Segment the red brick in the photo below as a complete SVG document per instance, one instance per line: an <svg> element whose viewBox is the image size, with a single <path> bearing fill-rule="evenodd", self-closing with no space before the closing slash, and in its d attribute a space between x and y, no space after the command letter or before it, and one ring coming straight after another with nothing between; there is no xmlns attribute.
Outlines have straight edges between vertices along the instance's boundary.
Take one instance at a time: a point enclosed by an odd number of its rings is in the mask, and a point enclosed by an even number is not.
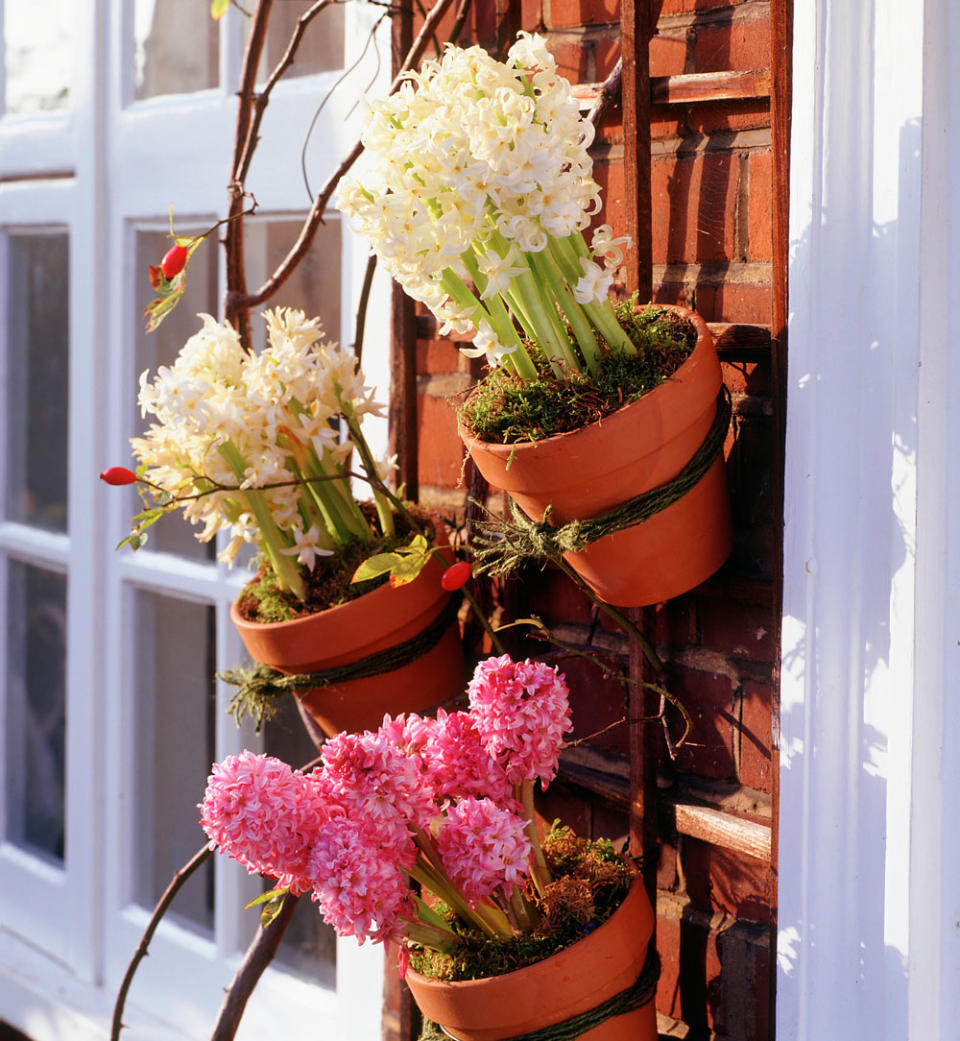
<svg viewBox="0 0 960 1041"><path fill-rule="evenodd" d="M591 78L588 70L589 66L589 49L580 43L551 43L550 50L556 60L559 74L574 84L586 82Z"/></svg>
<svg viewBox="0 0 960 1041"><path fill-rule="evenodd" d="M692 731L686 742L678 751L675 766L677 770L715 779L734 779L735 771L732 726L735 706L732 682L729 677L680 666L672 666L669 671L667 683L670 690L684 706L693 720ZM680 728L675 726L674 733Z"/></svg>
<svg viewBox="0 0 960 1041"><path fill-rule="evenodd" d="M769 921L774 882L770 866L757 859L684 836L681 848L681 858L688 895L698 907L710 911L722 911L744 919L765 923Z"/></svg>
<svg viewBox="0 0 960 1041"><path fill-rule="evenodd" d="M595 74L597 82L603 82L615 67L622 53L620 39L598 39L595 45Z"/></svg>
<svg viewBox="0 0 960 1041"><path fill-rule="evenodd" d="M558 28L596 24L604 24L616 22L620 14L620 0L544 0L544 20L547 28Z"/></svg>
<svg viewBox="0 0 960 1041"><path fill-rule="evenodd" d="M546 791L538 794L536 801L537 811L549 825L555 820L559 820L574 830L576 834L584 836L591 834L592 807L586 800L572 793L571 789L561 781L556 781L549 785Z"/></svg>
<svg viewBox="0 0 960 1041"><path fill-rule="evenodd" d="M742 699L740 733L739 780L742 785L767 792L772 792L772 712L773 690L771 685L745 679L742 689Z"/></svg>
<svg viewBox="0 0 960 1041"><path fill-rule="evenodd" d="M769 976L770 962L770 939L768 927L738 923L718 936L717 946L723 969L723 985L722 998L715 1020L716 1036L747 1041L768 1041L772 1035Z"/></svg>
<svg viewBox="0 0 960 1041"><path fill-rule="evenodd" d="M754 324L770 324L772 301L770 285L729 283L720 285L702 285L697 287L696 296L696 308L705 320L709 321Z"/></svg>
<svg viewBox="0 0 960 1041"><path fill-rule="evenodd" d="M418 395L418 444L419 476L421 485L455 488L459 485L465 451L457 433L456 410L449 401L429 395Z"/></svg>
<svg viewBox="0 0 960 1041"><path fill-rule="evenodd" d="M688 594L676 597L657 607L656 612L656 641L658 646L674 647L696 644L698 640L697 605L696 598Z"/></svg>
<svg viewBox="0 0 960 1041"><path fill-rule="evenodd" d="M543 571L536 581L528 584L529 606L530 611L538 616L549 626L562 622L586 625L590 623L592 615L592 604L588 597L565 575L553 568Z"/></svg>
<svg viewBox="0 0 960 1041"><path fill-rule="evenodd" d="M625 848L629 838L629 822L626 814L610 807L601 802L594 805L590 835L593 840L609 839L617 850Z"/></svg>
<svg viewBox="0 0 960 1041"><path fill-rule="evenodd" d="M722 970L717 944L718 935L705 924L686 914L682 920L660 917L657 924L657 947L662 967L657 993L657 1009L673 1018L683 1020L691 1030L689 1036L699 1036L711 1028L714 1020L714 1010L718 1004Z"/></svg>
<svg viewBox="0 0 960 1041"><path fill-rule="evenodd" d="M608 223L613 227L615 236L627 234L625 223L626 214L625 201L624 169L622 162L614 163L606 161L599 161L594 164L593 175L601 188L602 211L595 219L595 223Z"/></svg>
<svg viewBox="0 0 960 1041"><path fill-rule="evenodd" d="M678 849L676 844L661 838L658 849L657 889L667 891L671 891L676 888L678 881Z"/></svg>
<svg viewBox="0 0 960 1041"><path fill-rule="evenodd" d="M770 22L768 17L736 19L729 25L721 22L697 26L694 39L694 59L695 71L699 73L730 70L752 70L769 68L771 60Z"/></svg>
<svg viewBox="0 0 960 1041"><path fill-rule="evenodd" d="M735 212L739 172L739 158L728 154L706 154L692 158L662 158L654 161L651 170L653 221L653 263L724 261L734 259Z"/></svg>
<svg viewBox="0 0 960 1041"><path fill-rule="evenodd" d="M773 173L772 156L771 152L757 152L750 155L747 162L748 201L748 257L752 260L771 260L773 251L772 232L772 196L773 188L772 179Z"/></svg>
<svg viewBox="0 0 960 1041"><path fill-rule="evenodd" d="M541 0L521 0L521 25L528 31L535 31L544 28L543 13L543 5Z"/></svg>
<svg viewBox="0 0 960 1041"><path fill-rule="evenodd" d="M710 597L699 597L699 614L701 643L704 648L715 650L737 657L762 662L774 661L775 646L774 619L770 610L752 605L731 603L723 599Z"/></svg>
<svg viewBox="0 0 960 1041"><path fill-rule="evenodd" d="M665 76L682 74L686 66L688 46L687 34L682 35L656 36L650 41L650 76Z"/></svg>
<svg viewBox="0 0 960 1041"><path fill-rule="evenodd" d="M721 361L721 367L724 383L734 395L739 394L759 395L768 398L773 392L770 363L766 362L761 363Z"/></svg>
<svg viewBox="0 0 960 1041"><path fill-rule="evenodd" d="M565 675L570 692L571 714L574 728L571 739L579 739L591 735L625 718L627 714L627 693L623 684L611 675L605 675L605 669L576 655L550 657ZM621 753L625 756L629 754L628 728L621 724L607 733L590 739L590 748Z"/></svg>
<svg viewBox="0 0 960 1041"><path fill-rule="evenodd" d="M737 2L737 0L662 0L660 11L661 17L702 11L715 8L728 7Z"/></svg>
<svg viewBox="0 0 960 1041"><path fill-rule="evenodd" d="M451 373L464 370L462 362L463 357L455 344L446 340L418 340L416 357L417 373L422 374L432 374Z"/></svg>

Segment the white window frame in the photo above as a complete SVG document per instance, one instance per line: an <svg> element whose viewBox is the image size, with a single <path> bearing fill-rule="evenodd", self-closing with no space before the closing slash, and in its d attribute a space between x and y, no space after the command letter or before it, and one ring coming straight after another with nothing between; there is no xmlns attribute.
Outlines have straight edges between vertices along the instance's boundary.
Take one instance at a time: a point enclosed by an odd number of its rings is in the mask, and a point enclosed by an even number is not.
<svg viewBox="0 0 960 1041"><path fill-rule="evenodd" d="M216 652L221 668L242 660L242 648L228 618L229 605L243 579L218 566L156 553L113 553L128 527L124 498L95 480L102 466L129 461L128 422L136 389L132 341L136 279L133 251L137 227L162 227L170 204L181 227L194 217L223 216L235 118L242 24L234 9L221 22L220 88L134 102L128 54L133 6L123 0L77 0L77 71L68 112L0 120L0 225L60 226L70 230L70 535L56 536L0 524L0 550L68 568L68 761L67 858L62 871L0 846L0 1017L38 1041L107 1037L114 996L150 912L131 903L133 692L136 684L132 603L136 588L171 594L217 607ZM243 906L257 884L224 858L216 859L214 940L201 938L172 922L163 922L135 979L124 1017L132 1036L168 1041L208 1037L224 991L243 955L236 942ZM336 989L332 991L278 968L267 969L247 1007L238 1038L313 1036L318 1029L339 1041L371 1041L380 1036L383 949L346 940L337 944ZM308 208L298 163L279 164L262 148L248 178L261 217L283 219ZM309 156L315 190L357 138L360 112L345 119L356 95L341 87L324 111L330 123ZM264 131L301 126L339 72L293 78L278 85L265 115ZM389 390L389 284L378 275L369 312L363 369L386 401ZM343 232L341 328L327 332L350 344L367 248ZM358 57L381 10L353 3L346 6L346 67ZM256 744L224 712L231 690L218 685L217 756ZM379 29L383 70L373 92L384 89L389 68L389 23ZM371 51L350 82L365 86L376 62ZM387 423L381 420L371 435L377 451L386 448Z"/></svg>

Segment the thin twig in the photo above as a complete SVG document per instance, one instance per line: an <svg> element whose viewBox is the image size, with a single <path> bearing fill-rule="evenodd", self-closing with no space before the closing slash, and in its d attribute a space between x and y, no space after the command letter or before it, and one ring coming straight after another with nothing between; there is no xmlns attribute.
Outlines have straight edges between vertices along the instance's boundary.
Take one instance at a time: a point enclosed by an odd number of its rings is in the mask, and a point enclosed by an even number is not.
<svg viewBox="0 0 960 1041"><path fill-rule="evenodd" d="M297 239L287 256L274 272L258 290L251 294L236 294L230 303L234 309L256 307L271 297L283 284L308 250L319 226L330 198L342 178L357 160L365 147L359 139L350 152L331 175L317 196ZM437 0L407 55L390 88L389 94L395 92L405 76L419 61L431 36L453 0Z"/></svg>
<svg viewBox="0 0 960 1041"><path fill-rule="evenodd" d="M622 57L600 88L597 96L586 117L594 126L598 126L609 110L620 101L622 86Z"/></svg>
<svg viewBox="0 0 960 1041"><path fill-rule="evenodd" d="M250 351L249 307L235 306L233 302L246 296L246 280L244 259L243 208L244 189L241 171L251 124L257 70L265 42L268 22L273 0L259 0L255 13L243 59L231 175L228 190L228 222L224 238L226 270L225 318L235 329L246 350Z"/></svg>
<svg viewBox="0 0 960 1041"><path fill-rule="evenodd" d="M376 254L371 254L368 259L359 301L356 322L353 352L359 365L362 360L363 343L368 306L377 260Z"/></svg>
<svg viewBox="0 0 960 1041"><path fill-rule="evenodd" d="M258 133L265 109L274 88L289 67L293 64L296 53L309 23L327 7L338 0L318 0L309 9L300 16L284 54L272 72L262 90L257 94L253 106L252 117L234 173L234 180L243 183L246 178L258 140Z"/></svg>
<svg viewBox="0 0 960 1041"><path fill-rule="evenodd" d="M123 1026L122 1017L128 993L139 964L147 954L149 945L161 919L169 908L178 892L193 873L208 860L212 853L208 845L204 845L182 868L177 871L158 902L124 975L115 1004L112 1022L110 1041L118 1041Z"/></svg>
<svg viewBox="0 0 960 1041"><path fill-rule="evenodd" d="M449 43L456 44L463 29L467 15L470 9L472 0L461 0L459 8L456 14L454 23L449 34Z"/></svg>

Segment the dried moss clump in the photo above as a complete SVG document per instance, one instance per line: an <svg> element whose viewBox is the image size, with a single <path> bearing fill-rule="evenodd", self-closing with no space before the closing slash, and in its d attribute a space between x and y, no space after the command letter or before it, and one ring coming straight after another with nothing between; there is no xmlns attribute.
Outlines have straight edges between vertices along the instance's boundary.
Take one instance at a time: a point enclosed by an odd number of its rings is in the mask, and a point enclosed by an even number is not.
<svg viewBox="0 0 960 1041"><path fill-rule="evenodd" d="M637 309L635 297L616 305L619 322L637 348L635 357L606 349L596 376L570 371L558 377L535 344L525 344L540 375L535 379L522 379L501 367L488 374L460 410L460 421L480 440L499 443L534 441L569 431L597 421L647 393L670 377L692 352L697 334L690 320L671 309L652 306Z"/></svg>

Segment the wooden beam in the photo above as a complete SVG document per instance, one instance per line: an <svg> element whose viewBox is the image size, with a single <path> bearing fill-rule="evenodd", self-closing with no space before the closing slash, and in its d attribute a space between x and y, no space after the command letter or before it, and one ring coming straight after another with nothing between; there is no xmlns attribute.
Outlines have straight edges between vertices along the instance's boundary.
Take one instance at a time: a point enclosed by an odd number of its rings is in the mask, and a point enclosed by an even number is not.
<svg viewBox="0 0 960 1041"><path fill-rule="evenodd" d="M727 814L715 809L690 804L674 803L672 808L677 832L710 844L762 860L769 863L771 855L771 826Z"/></svg>
<svg viewBox="0 0 960 1041"><path fill-rule="evenodd" d="M770 69L754 70L737 70L655 77L649 79L650 98L654 105L691 104L718 101L740 101L770 98L772 91L773 76ZM583 83L572 87L572 94L583 111L588 111L602 93L603 85L596 83Z"/></svg>

